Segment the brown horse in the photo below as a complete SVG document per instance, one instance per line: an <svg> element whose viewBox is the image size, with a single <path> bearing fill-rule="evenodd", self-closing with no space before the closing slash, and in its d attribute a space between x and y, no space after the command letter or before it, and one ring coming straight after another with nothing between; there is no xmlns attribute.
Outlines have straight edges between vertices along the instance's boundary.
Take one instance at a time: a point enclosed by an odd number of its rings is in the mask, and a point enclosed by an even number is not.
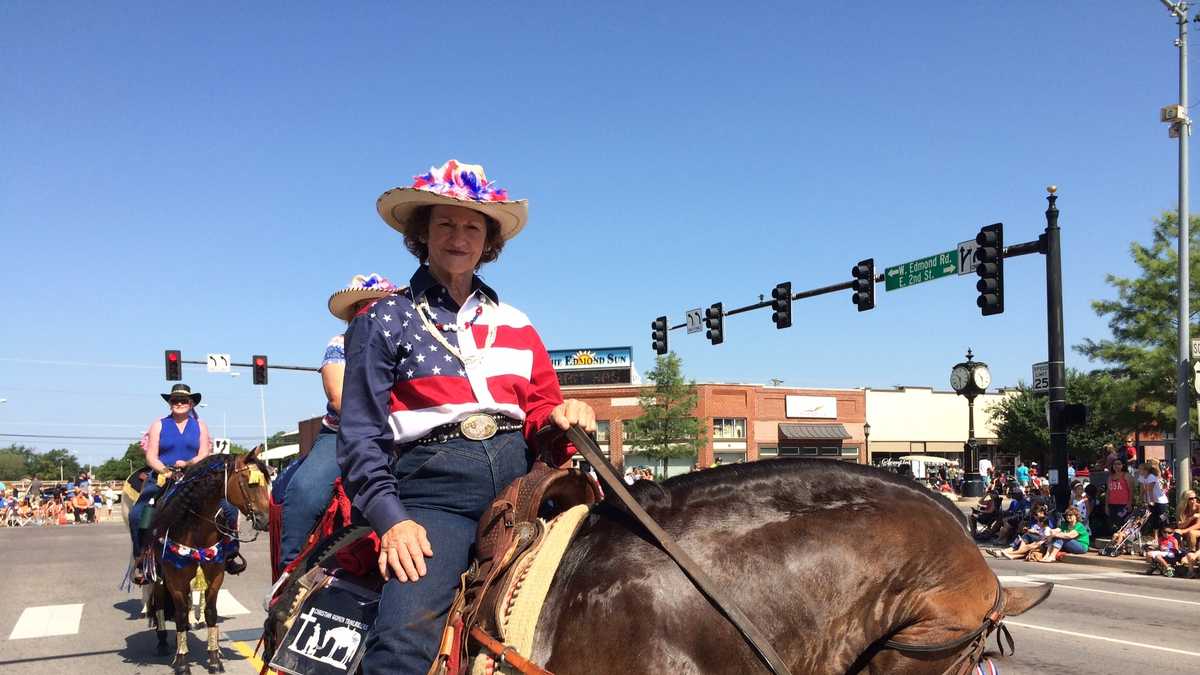
<svg viewBox="0 0 1200 675"><path fill-rule="evenodd" d="M155 623L160 651L166 649L165 615L172 614L175 622L177 639L173 668L176 674L191 673L187 661L187 634L190 624L188 616L192 590L191 583L199 568L207 585L204 592L204 620L208 629L207 668L210 673L225 671L220 659L216 602L225 572L223 544L238 534L224 519L221 508L222 500L226 500L252 520L255 530L264 531L268 529L269 497L268 469L255 452L247 455L211 455L190 467L155 514L153 522L155 563L159 574L149 597L146 611Z"/></svg>
<svg viewBox="0 0 1200 675"><path fill-rule="evenodd" d="M633 491L641 504L719 584L730 590L742 609L767 636L793 675L859 673L967 673L983 650L971 634L989 626L984 617L1020 614L1048 597L1051 585L1003 590L968 535L963 516L950 501L910 480L873 468L832 461L782 459L721 467L670 479L660 485L641 481ZM620 507L606 504L595 510L570 546L552 584L535 633L533 660L559 675L579 673L762 673L763 666L742 638Z"/></svg>

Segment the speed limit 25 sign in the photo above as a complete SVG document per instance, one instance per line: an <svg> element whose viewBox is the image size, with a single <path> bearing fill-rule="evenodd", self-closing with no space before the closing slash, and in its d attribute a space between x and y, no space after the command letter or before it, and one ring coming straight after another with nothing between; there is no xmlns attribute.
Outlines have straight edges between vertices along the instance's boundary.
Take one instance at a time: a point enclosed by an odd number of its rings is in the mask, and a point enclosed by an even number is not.
<svg viewBox="0 0 1200 675"><path fill-rule="evenodd" d="M1048 362L1040 362L1032 365L1032 390L1036 393L1049 393L1049 366Z"/></svg>

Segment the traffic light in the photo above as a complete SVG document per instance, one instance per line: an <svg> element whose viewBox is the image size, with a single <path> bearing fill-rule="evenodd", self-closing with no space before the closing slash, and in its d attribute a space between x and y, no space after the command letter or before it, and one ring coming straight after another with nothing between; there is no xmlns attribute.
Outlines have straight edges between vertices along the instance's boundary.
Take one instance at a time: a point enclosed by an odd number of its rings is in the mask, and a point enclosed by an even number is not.
<svg viewBox="0 0 1200 675"><path fill-rule="evenodd" d="M772 319L778 329L789 328L792 324L792 295L790 282L784 282L775 286L772 292L772 307L774 311L772 315Z"/></svg>
<svg viewBox="0 0 1200 675"><path fill-rule="evenodd" d="M982 228L975 240L979 247L976 251L976 272L980 278L976 287L980 294L976 301L983 316L1004 313L1003 245L1003 224L997 223Z"/></svg>
<svg viewBox="0 0 1200 675"><path fill-rule="evenodd" d="M181 352L178 350L165 350L165 379L168 381L178 381L182 379L181 370Z"/></svg>
<svg viewBox="0 0 1200 675"><path fill-rule="evenodd" d="M718 302L709 307L706 311L704 321L707 328L706 335L713 345L720 345L723 341L723 304Z"/></svg>
<svg viewBox="0 0 1200 675"><path fill-rule="evenodd" d="M859 262L852 268L851 272L854 279L852 287L853 291L852 301L860 312L875 308L875 269L873 257Z"/></svg>
<svg viewBox="0 0 1200 675"><path fill-rule="evenodd" d="M253 385L266 385L268 382L268 361L267 356L263 355L252 355Z"/></svg>
<svg viewBox="0 0 1200 675"><path fill-rule="evenodd" d="M661 316L652 321L652 348L656 354L661 355L668 353L668 338L667 334L668 328L666 316Z"/></svg>

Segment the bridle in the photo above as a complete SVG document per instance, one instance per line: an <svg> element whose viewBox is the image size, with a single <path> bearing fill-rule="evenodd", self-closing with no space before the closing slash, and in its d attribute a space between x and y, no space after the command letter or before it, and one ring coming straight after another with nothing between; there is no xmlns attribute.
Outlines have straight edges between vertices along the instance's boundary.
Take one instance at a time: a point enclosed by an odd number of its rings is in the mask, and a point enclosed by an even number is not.
<svg viewBox="0 0 1200 675"><path fill-rule="evenodd" d="M970 644L969 648L944 671L942 675L965 675L975 668L981 661L986 648L987 638L993 631L997 631L997 646L1001 655L1005 655L1004 644L1000 641L1003 636L1011 655L1015 650L1014 642L1007 628L1003 624L1004 593L1000 581L996 577L996 600L978 628L964 636L947 641L930 645L920 645L888 640L882 644L882 648L905 652L927 654L948 651Z"/></svg>
<svg viewBox="0 0 1200 675"><path fill-rule="evenodd" d="M245 463L239 468L231 469L227 460L223 465L223 497L225 501L229 501L229 484L231 476L237 478L237 490L250 508L251 503L248 493L252 483L251 479L252 471L263 473L256 463ZM189 513L207 522L211 523L222 536L241 543L247 543L256 541L260 532L256 529L251 539L241 539L239 530L232 530L222 523L220 517L222 513L220 509L211 517L196 512L189 508ZM258 480L266 480L265 474Z"/></svg>

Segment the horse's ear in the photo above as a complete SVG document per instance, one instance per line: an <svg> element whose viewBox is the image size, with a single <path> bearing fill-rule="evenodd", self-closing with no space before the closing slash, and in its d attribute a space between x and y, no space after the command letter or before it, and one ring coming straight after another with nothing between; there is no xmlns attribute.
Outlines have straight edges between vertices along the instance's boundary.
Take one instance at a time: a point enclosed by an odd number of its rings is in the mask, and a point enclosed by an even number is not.
<svg viewBox="0 0 1200 675"><path fill-rule="evenodd" d="M1038 605L1050 595L1054 583L1043 583L1036 586L1013 588L1004 588L1004 602L1003 611L1005 616L1017 616Z"/></svg>
<svg viewBox="0 0 1200 675"><path fill-rule="evenodd" d="M251 452L244 456L244 462L248 463L252 462L257 461L259 455L262 448L262 446L256 446Z"/></svg>

